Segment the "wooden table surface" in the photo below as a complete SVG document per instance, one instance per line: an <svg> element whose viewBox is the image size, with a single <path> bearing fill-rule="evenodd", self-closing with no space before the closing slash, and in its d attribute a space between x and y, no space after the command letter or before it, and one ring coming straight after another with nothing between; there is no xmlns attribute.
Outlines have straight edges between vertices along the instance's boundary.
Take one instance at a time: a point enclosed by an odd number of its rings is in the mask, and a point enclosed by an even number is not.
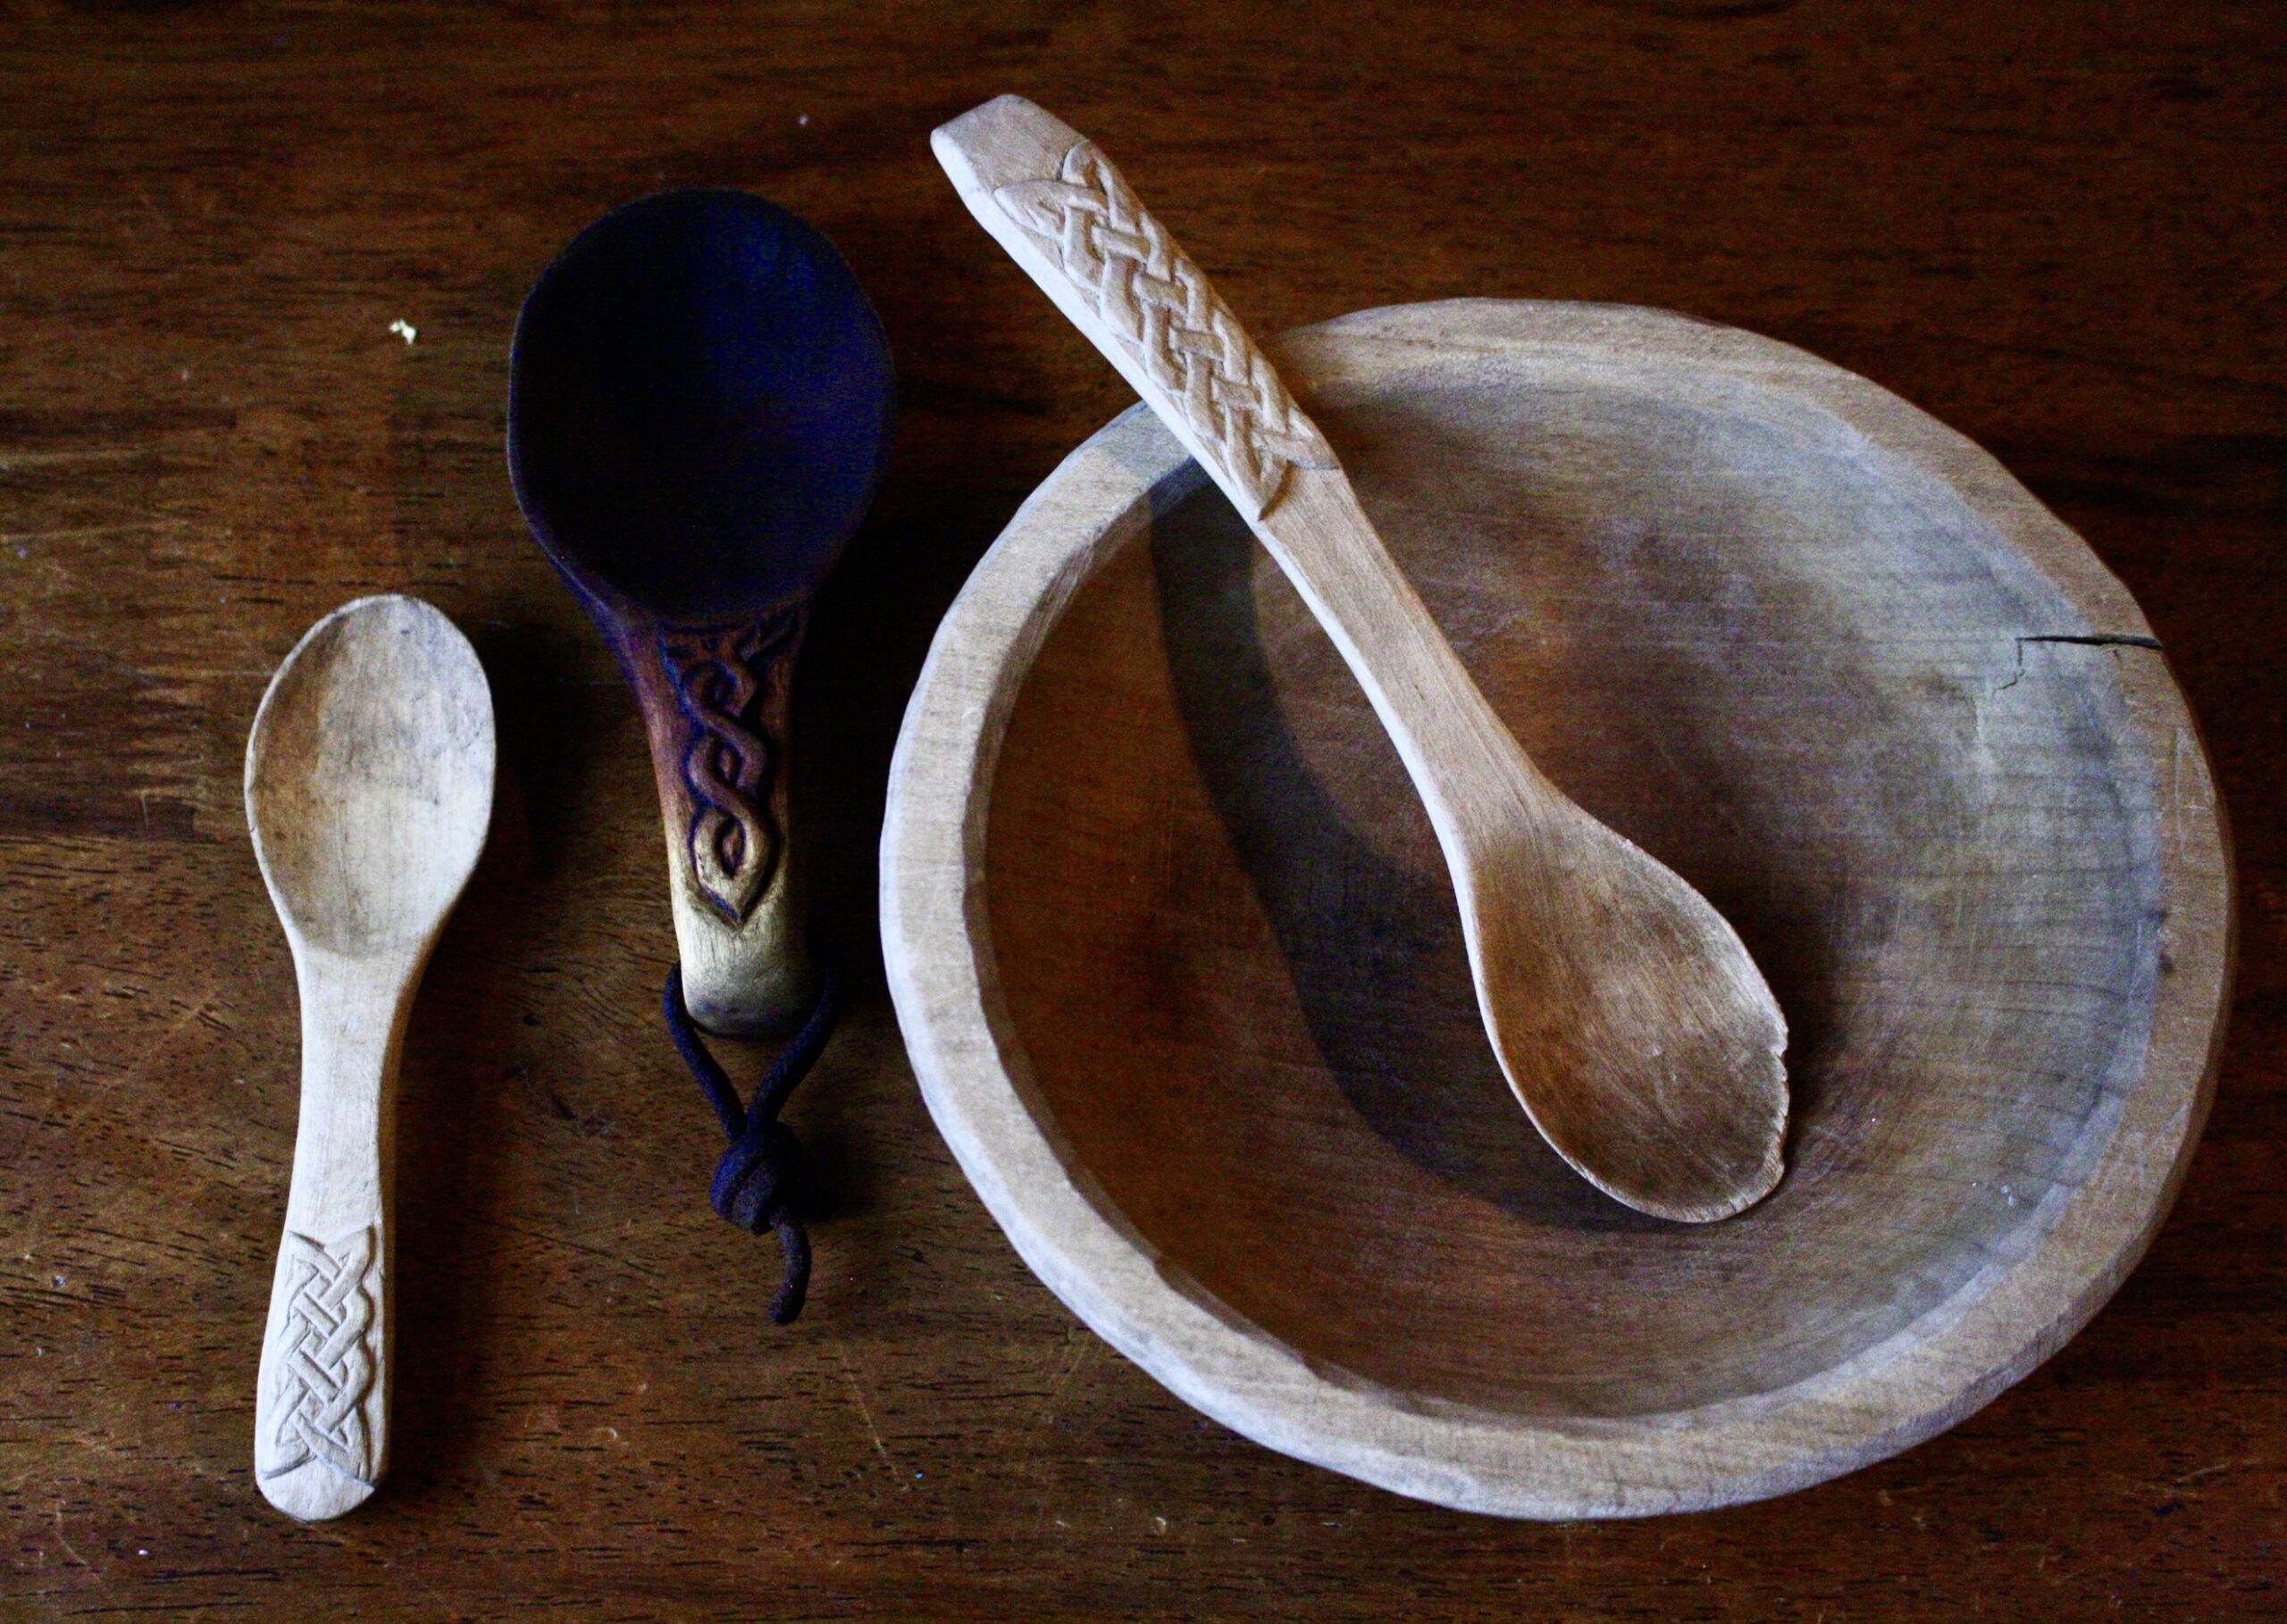
<svg viewBox="0 0 2287 1624"><path fill-rule="evenodd" d="M19 5L0 24L0 1618L859 1618L2246 1619L2287 1611L2283 958L2287 465L2286 12L2278 7L1650 0L1504 10L1062 4L992 6ZM1777 1503L1639 1524L1516 1526L1421 1507L1273 1454L1197 1417L1084 1330L1021 1267L924 1115L881 984L873 863L890 745L936 616L1027 490L1127 398L1122 385L976 230L925 150L931 126L1001 89L1029 93L1102 142L1262 331L1377 304L1476 293L1674 306L1789 339L1865 373L1984 442L2084 535L2142 601L2203 723L2240 845L2241 969L2213 1117L2177 1211L2115 1302L2053 1361L1968 1423L1900 1458ZM855 1010L791 1114L836 1185L809 1313L785 1334L764 1322L775 1260L704 1205L718 1133L659 1031L653 1000L674 950L636 712L594 634L523 533L502 465L506 346L521 293L557 246L616 201L686 184L741 184L808 214L840 243L879 305L903 373L899 448L877 511L820 607L798 704L823 924L857 973ZM239 799L242 741L267 675L305 625L347 598L383 589L427 596L473 633L496 688L503 765L493 844L433 963L409 1040L400 1127L400 1332L394 1474L372 1505L336 1525L295 1527L267 1509L250 1478L255 1369L295 1122L296 1009L289 957L254 867Z"/></svg>

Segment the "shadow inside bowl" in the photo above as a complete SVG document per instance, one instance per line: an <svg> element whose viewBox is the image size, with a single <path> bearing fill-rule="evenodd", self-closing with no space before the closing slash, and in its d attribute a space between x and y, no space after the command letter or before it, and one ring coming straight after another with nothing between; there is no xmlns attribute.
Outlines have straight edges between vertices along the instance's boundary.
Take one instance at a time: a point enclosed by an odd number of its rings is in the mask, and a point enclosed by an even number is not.
<svg viewBox="0 0 2287 1624"><path fill-rule="evenodd" d="M1176 502L1079 590L1020 692L996 772L986 858L987 901L1002 992L1061 1147L1177 1280L1318 1362L1407 1393L1534 1415L1640 1416L1775 1391L1843 1362L1909 1326L2037 1238L2049 1193L2070 1187L2137 1063L2150 1018L2158 875L2141 764L2122 761L2113 649L2019 641L2062 604L1948 490L1877 463L1842 429L1604 386L1520 390L1486 371L1354 388L1313 402L1378 527L1498 711L1562 788L1699 888L1738 927L1789 1019L1790 1172L1776 1194L1738 1219L1697 1227L1646 1219L1595 1192L1547 1150L1510 1094L1479 1025L1451 891L1427 820L1366 700L1286 582L1211 490Z"/></svg>

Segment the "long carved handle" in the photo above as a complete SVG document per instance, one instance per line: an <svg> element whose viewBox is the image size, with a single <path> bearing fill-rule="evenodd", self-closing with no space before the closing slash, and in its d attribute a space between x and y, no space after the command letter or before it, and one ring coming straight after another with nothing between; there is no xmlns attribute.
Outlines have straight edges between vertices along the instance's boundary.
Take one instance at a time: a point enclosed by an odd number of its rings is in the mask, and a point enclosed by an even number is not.
<svg viewBox="0 0 2287 1624"><path fill-rule="evenodd" d="M1457 858L1471 826L1459 809L1495 783L1501 796L1546 808L1558 799L1486 701L1367 518L1329 446L1206 279L1092 142L1025 98L1004 95L935 130L932 147L973 214L1133 385L1245 516L1335 642L1378 711L1419 789L1450 858Z"/></svg>
<svg viewBox="0 0 2287 1624"><path fill-rule="evenodd" d="M1278 501L1291 470L1338 465L1318 428L1294 404L1275 371L1198 268L1147 211L1095 145L1021 96L1003 96L936 130L932 148L977 219L1158 412L1249 520L1259 519Z"/></svg>
<svg viewBox="0 0 2287 1624"><path fill-rule="evenodd" d="M297 952L303 1020L302 1092L292 1176L258 1380L256 1416L256 1470L262 1493L280 1510L307 1521L339 1516L372 1495L388 1464L391 1110L404 1027L419 967L346 960L306 946Z"/></svg>

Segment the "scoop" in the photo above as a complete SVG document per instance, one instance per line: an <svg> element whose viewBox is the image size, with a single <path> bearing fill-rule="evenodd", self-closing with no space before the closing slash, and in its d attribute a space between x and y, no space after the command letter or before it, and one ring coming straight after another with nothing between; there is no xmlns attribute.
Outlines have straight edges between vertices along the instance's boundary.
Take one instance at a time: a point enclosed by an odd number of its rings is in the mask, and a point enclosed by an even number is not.
<svg viewBox="0 0 2287 1624"><path fill-rule="evenodd" d="M247 757L246 799L256 855L293 952L302 1013L302 1087L293 1168L258 1382L256 1419L256 1476L264 1495L281 1510L304 1520L337 1517L371 1495L387 1467L393 1099L406 1018L429 952L475 865L488 825L496 766L493 716L487 681L468 640L433 607L402 595L356 599L320 621L287 656L256 714Z"/></svg>
<svg viewBox="0 0 2287 1624"><path fill-rule="evenodd" d="M541 274L522 309L511 354L507 439L511 477L530 530L605 636L640 701L663 816L683 996L699 1025L723 1036L764 1036L786 1029L812 1006L816 978L805 950L798 872L787 859L789 683L813 592L864 515L888 448L894 384L886 340L858 280L825 236L787 211L737 190L694 189L659 194L621 206L581 233Z"/></svg>
<svg viewBox="0 0 2287 1624"><path fill-rule="evenodd" d="M1544 1137L1578 1172L1625 1204L1665 1218L1708 1222L1759 1201L1780 1178L1787 1111L1784 1017L1731 925L1679 876L1571 801L1536 767L1478 689L1378 537L1328 441L1202 274L1094 145L1027 100L1005 95L936 130L932 147L974 216L1126 378L1238 508L1327 632L1371 701L1425 805L1453 882L1480 1015L1512 1089Z"/></svg>

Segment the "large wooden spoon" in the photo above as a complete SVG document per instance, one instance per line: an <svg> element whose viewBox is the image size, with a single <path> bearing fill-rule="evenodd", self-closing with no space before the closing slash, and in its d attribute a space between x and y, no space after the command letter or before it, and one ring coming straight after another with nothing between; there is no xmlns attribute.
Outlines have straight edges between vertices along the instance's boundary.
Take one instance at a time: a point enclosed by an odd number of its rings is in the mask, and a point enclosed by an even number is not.
<svg viewBox="0 0 2287 1624"><path fill-rule="evenodd" d="M1478 999L1492 1045L1520 1101L1550 1144L1584 1176L1630 1207L1679 1220L1715 1220L1750 1206L1778 1182L1787 1109L1784 1017L1730 925L1677 875L1576 805L1537 770L1476 687L1373 529L1326 440L1201 273L1093 145L1027 100L1003 96L935 130L932 146L971 212L1131 383L1234 502L1327 631L1374 706L1426 805L1454 883Z"/></svg>
<svg viewBox="0 0 2287 1624"><path fill-rule="evenodd" d="M318 622L287 657L264 696L249 740L245 794L256 857L293 951L303 1016L302 1084L294 1164L257 1388L256 1463L261 1490L279 1509L305 1520L336 1517L370 1496L387 1466L392 1106L403 1033L422 968L483 846L494 785L495 739L489 685L470 644L439 610L408 597L359 599Z"/></svg>

